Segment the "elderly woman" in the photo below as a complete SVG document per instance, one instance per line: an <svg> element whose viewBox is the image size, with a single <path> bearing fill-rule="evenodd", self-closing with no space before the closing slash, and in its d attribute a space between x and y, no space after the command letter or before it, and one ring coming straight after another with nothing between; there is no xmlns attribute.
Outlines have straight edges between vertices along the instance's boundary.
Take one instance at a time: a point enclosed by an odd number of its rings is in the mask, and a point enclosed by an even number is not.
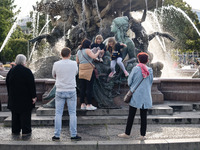
<svg viewBox="0 0 200 150"><path fill-rule="evenodd" d="M117 136L124 138L129 138L130 136L131 131L134 119L137 109L140 109L141 125L140 131L141 137L138 139L143 140L145 139L147 124L147 110L152 107L151 87L153 82L153 70L150 68L146 66L146 64L148 61L148 54L143 52L142 52L137 55L137 56L139 63L136 67L133 68L129 76L128 81L128 85L130 86L130 90L133 92L134 90L131 100L129 104L129 113L126 128L125 133L120 134ZM137 86L137 90L136 88Z"/></svg>
<svg viewBox="0 0 200 150"><path fill-rule="evenodd" d="M15 59L16 66L11 69L10 70L7 75L6 80L7 89L8 93L8 109L10 109L12 113L12 134L15 135L19 135L22 129L22 136L32 135L31 134L32 130L31 129L31 113L33 108L34 108L36 100L36 90L35 86L34 77L30 69L29 69L25 66L26 62L26 58L24 55L21 54L17 55L16 60Z"/></svg>

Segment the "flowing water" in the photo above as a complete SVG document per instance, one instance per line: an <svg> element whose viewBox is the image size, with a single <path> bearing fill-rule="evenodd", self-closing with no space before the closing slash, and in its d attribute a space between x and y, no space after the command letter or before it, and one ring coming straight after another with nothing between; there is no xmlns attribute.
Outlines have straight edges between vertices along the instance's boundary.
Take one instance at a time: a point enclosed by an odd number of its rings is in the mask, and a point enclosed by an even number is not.
<svg viewBox="0 0 200 150"><path fill-rule="evenodd" d="M102 23L102 19L100 15L98 4L97 0L95 0L96 9L100 22L100 28L99 31L101 35Z"/></svg>
<svg viewBox="0 0 200 150"><path fill-rule="evenodd" d="M182 10L181 9L174 6L166 6L168 7L165 6L161 8L164 9L177 12L178 13L182 14L183 17L188 20L199 36L200 36L200 32L199 31L188 15ZM171 18L173 19L173 15Z"/></svg>

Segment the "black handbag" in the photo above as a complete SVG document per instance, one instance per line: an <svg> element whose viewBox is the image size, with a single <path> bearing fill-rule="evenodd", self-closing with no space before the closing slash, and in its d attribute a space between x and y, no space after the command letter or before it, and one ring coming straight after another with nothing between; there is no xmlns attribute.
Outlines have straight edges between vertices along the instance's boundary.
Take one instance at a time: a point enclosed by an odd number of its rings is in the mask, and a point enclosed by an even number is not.
<svg viewBox="0 0 200 150"><path fill-rule="evenodd" d="M131 99L133 94L142 82L144 79L144 77L137 86L133 92L132 92L130 89L124 97L124 101L125 103L129 103Z"/></svg>

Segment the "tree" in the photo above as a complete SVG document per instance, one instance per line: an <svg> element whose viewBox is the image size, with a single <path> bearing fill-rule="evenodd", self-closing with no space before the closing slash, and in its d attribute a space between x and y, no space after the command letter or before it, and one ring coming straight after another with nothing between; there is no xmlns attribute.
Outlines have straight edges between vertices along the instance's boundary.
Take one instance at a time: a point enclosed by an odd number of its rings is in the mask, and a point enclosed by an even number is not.
<svg viewBox="0 0 200 150"><path fill-rule="evenodd" d="M28 40L32 38L32 36L31 35L27 35L23 33L20 27L18 26L15 31L12 35L5 47L3 51L0 53L1 55L1 61L5 63L5 62L9 62L14 61L14 60L18 53L22 54L27 55L27 52Z"/></svg>
<svg viewBox="0 0 200 150"><path fill-rule="evenodd" d="M13 19L14 15L13 10L15 8L14 4L13 6L14 0L1 0L0 3L0 46L1 46L9 31L11 27L14 20Z"/></svg>
<svg viewBox="0 0 200 150"><path fill-rule="evenodd" d="M181 49L182 52L189 51L196 51L196 50L200 51L200 46L199 42L200 38L196 31L192 26L190 22L178 11L174 7L170 7L168 6L172 5L182 10L188 15L199 31L200 31L200 23L198 19L198 16L193 12L191 7L185 2L182 1L184 0L165 0L163 5L168 7L165 9L161 9L163 10L158 13L162 14L162 19L159 20L161 20L165 31L172 33L173 35L177 40L175 44L175 48L177 49Z"/></svg>

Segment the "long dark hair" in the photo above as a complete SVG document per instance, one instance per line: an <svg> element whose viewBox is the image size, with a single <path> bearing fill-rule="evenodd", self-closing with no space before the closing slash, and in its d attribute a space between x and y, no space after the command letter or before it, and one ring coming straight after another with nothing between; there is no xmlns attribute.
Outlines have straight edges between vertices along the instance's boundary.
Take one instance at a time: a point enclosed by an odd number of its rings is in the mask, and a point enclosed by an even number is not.
<svg viewBox="0 0 200 150"><path fill-rule="evenodd" d="M85 38L81 43L81 45L80 50L88 48L90 48L91 44L91 41L89 39Z"/></svg>

